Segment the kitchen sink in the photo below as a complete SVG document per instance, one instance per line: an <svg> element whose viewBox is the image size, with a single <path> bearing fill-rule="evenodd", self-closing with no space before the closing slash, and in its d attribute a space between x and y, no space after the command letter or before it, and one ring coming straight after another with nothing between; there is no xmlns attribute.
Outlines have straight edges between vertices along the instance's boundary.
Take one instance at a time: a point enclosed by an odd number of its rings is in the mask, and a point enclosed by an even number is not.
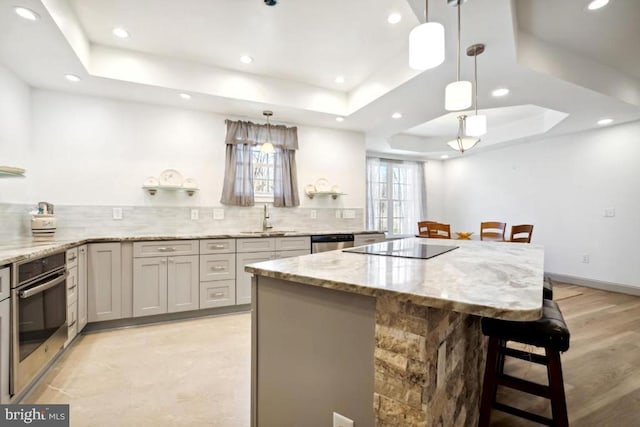
<svg viewBox="0 0 640 427"><path fill-rule="evenodd" d="M293 230L269 230L265 231L241 231L241 234L253 235L258 236L282 236L289 233L294 233L297 231Z"/></svg>

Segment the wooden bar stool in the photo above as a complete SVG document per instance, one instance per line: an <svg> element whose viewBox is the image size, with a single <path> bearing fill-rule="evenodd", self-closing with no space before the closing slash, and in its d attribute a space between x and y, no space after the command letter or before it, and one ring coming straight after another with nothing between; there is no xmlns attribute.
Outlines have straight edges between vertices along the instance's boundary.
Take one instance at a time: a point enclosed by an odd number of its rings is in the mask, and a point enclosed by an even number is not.
<svg viewBox="0 0 640 427"><path fill-rule="evenodd" d="M570 334L558 305L552 300L543 300L543 314L540 320L525 322L509 321L487 318L482 319L482 332L489 337L489 342L481 401L479 427L489 427L491 410L495 409L548 426L569 427L561 365L560 352L568 351ZM498 402L496 396L498 385L547 398L551 401L552 419ZM548 385L543 385L502 373L505 356L518 358L526 361L547 366ZM544 348L545 356L507 347L507 341L512 341Z"/></svg>

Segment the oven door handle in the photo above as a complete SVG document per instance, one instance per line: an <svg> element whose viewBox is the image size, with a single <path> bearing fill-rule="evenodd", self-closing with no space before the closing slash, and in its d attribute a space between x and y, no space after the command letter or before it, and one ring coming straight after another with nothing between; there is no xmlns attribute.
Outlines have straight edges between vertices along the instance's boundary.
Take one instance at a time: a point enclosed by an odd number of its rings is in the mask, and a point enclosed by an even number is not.
<svg viewBox="0 0 640 427"><path fill-rule="evenodd" d="M40 293L45 291L57 285L67 279L68 274L66 271L64 274L53 280L38 286L19 292L19 298L26 299Z"/></svg>

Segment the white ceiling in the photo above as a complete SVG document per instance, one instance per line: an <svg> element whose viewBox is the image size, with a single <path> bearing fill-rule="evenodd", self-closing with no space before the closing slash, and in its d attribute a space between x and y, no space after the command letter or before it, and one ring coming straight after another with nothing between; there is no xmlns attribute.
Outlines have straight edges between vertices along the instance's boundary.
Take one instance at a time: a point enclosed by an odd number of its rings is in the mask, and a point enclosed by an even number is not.
<svg viewBox="0 0 640 427"><path fill-rule="evenodd" d="M315 125L365 132L369 151L434 159L443 154L455 154L444 145L457 131L456 117L444 111L444 86L455 78L455 10L443 0L430 0L430 20L441 22L446 28L446 63L420 74L407 66L408 33L417 22L424 0L280 0L275 7L266 7L262 0L0 0L0 62L34 87L45 88L210 111L260 120L263 108L273 109L275 122ZM584 10L588 0L469 0L462 8L462 48L482 41L488 48L478 59L479 80L478 93L480 109L489 115L489 133L470 155L491 145L506 144L537 134L558 135L594 128L601 117L613 117L614 124L640 119L640 62L633 53L640 42L640 0L612 0L610 5L596 13ZM12 10L15 5L27 6L42 15L38 22L22 21ZM465 55L462 59L462 79L472 79L473 60ZM506 85L512 92L505 98L491 98L491 89ZM110 32L117 25L130 31L130 39L116 39ZM392 12L402 13L401 23L392 26L385 19ZM62 78L69 71L84 79L73 85ZM241 64L238 57L245 54L255 58L252 64ZM187 102L176 96L183 91L193 95ZM338 74L346 77L343 85L333 81ZM396 110L404 116L397 121L390 117ZM335 121L336 115L346 117L342 124Z"/></svg>

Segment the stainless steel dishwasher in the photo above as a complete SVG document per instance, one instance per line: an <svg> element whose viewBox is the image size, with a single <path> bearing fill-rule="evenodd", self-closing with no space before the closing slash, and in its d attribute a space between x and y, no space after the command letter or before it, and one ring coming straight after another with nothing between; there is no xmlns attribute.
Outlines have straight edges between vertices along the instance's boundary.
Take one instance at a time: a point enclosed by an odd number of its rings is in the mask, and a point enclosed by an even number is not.
<svg viewBox="0 0 640 427"><path fill-rule="evenodd" d="M354 245L354 234L330 234L328 235L311 235L311 252L316 253L353 247Z"/></svg>

